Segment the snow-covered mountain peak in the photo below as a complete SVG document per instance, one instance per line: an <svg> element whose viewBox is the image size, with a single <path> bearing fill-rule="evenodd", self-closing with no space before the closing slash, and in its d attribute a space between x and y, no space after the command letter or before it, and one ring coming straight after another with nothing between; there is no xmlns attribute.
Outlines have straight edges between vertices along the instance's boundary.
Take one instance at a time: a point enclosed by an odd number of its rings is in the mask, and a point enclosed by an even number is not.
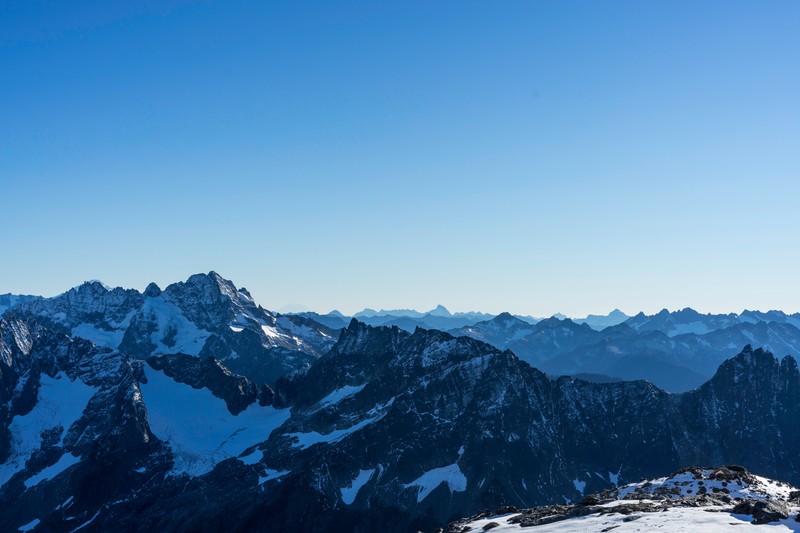
<svg viewBox="0 0 800 533"><path fill-rule="evenodd" d="M212 271L207 274L195 274L191 276L184 282L173 283L166 288L164 292L186 300L191 300L206 305L211 305L218 304L225 300L238 301L238 292L234 284L230 281L223 278L216 272Z"/></svg>
<svg viewBox="0 0 800 533"><path fill-rule="evenodd" d="M258 382L273 383L279 375L302 369L331 346L336 340L337 332L308 318L277 315L258 306L246 289L239 289L230 281L212 271L206 274L194 274L185 281L170 284L163 291L154 283L149 284L143 293L130 289L115 288L110 290L98 283L86 283L53 298L41 298L16 304L10 312L22 318L34 320L62 333L87 339L100 346L122 351L137 357L165 354L183 353L195 356L213 356L225 361L235 370Z"/></svg>
<svg viewBox="0 0 800 533"><path fill-rule="evenodd" d="M88 280L82 285L88 285L97 288L101 288L107 291L111 291L114 288L97 279L91 279L93 280Z"/></svg>

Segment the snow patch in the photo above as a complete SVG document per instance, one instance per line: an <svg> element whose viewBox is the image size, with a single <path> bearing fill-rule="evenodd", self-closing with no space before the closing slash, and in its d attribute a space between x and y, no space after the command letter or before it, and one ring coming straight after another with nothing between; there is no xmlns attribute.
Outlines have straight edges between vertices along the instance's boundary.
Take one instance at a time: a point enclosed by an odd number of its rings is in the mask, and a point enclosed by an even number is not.
<svg viewBox="0 0 800 533"><path fill-rule="evenodd" d="M359 473L349 486L340 489L342 500L345 504L349 505L353 503L359 491L372 477L376 469L375 468L367 470L360 470Z"/></svg>
<svg viewBox="0 0 800 533"><path fill-rule="evenodd" d="M361 391L367 384L363 384L358 386L346 385L336 389L322 399L319 403L322 406L326 406L335 404L346 398L354 395Z"/></svg>
<svg viewBox="0 0 800 533"><path fill-rule="evenodd" d="M265 475L259 477L258 485L261 485L270 480L280 478L290 473L290 471L279 471L270 469L266 469Z"/></svg>
<svg viewBox="0 0 800 533"><path fill-rule="evenodd" d="M261 328L265 335L270 338L275 339L279 339L286 336L278 331L275 327L264 325L262 325Z"/></svg>
<svg viewBox="0 0 800 533"><path fill-rule="evenodd" d="M35 519L30 522L26 524L19 527L17 531L25 532L33 530L40 522L40 520L39 519Z"/></svg>
<svg viewBox="0 0 800 533"><path fill-rule="evenodd" d="M456 492L463 492L466 490L467 480L466 476L462 473L457 463L430 470L424 473L417 479L409 483L404 485L404 488L418 487L417 502L421 502L436 488L443 483L447 483L451 493Z"/></svg>
<svg viewBox="0 0 800 533"><path fill-rule="evenodd" d="M77 457L70 453L68 453L61 456L61 458L54 464L44 469L24 482L25 486L29 488L37 485L39 482L49 480L57 476L72 465L76 464L80 461L80 457Z"/></svg>
<svg viewBox="0 0 800 533"><path fill-rule="evenodd" d="M11 454L6 463L0 466L0 487L8 482L11 477L23 468L32 453L40 448L42 443L41 436L42 432L59 426L63 428L58 446L63 442L63 437L72 425L80 418L90 399L98 389L85 384L80 380L71 381L62 371L53 378L41 373L36 406L26 415L14 417L9 426L11 438Z"/></svg>
<svg viewBox="0 0 800 533"><path fill-rule="evenodd" d="M57 510L66 508L70 505L74 498L74 496L70 496L70 497L54 509Z"/></svg>
<svg viewBox="0 0 800 533"><path fill-rule="evenodd" d="M252 465L256 464L260 462L263 456L263 452L257 448L253 452L245 456L237 457L241 462L247 465Z"/></svg>
<svg viewBox="0 0 800 533"><path fill-rule="evenodd" d="M97 517L100 513L99 509L90 519L77 527L71 531L71 533L75 533L75 532L80 530L91 524Z"/></svg>
<svg viewBox="0 0 800 533"><path fill-rule="evenodd" d="M147 409L150 426L156 436L169 442L175 457L174 474L186 473L192 476L199 476L211 471L216 464L223 460L237 456L245 450L268 439L269 435L290 417L289 409L278 410L270 406L264 407L254 404L235 416L230 414L224 401L216 397L207 388L195 389L188 385L177 382L146 364L144 369L148 382L140 385Z"/></svg>
<svg viewBox="0 0 800 533"><path fill-rule="evenodd" d="M117 349L122 341L125 333L125 329L104 330L99 328L92 324L86 323L82 323L72 328L71 332L71 336L78 337L91 341L95 345L108 348Z"/></svg>
<svg viewBox="0 0 800 533"><path fill-rule="evenodd" d="M156 329L151 335L150 339L156 346L154 353L184 353L190 355L198 355L210 334L205 330L200 329L184 315L178 307L160 296L146 298L140 312L144 315L149 317L156 322Z"/></svg>
<svg viewBox="0 0 800 533"><path fill-rule="evenodd" d="M366 419L348 428L344 429L335 430L327 434L321 434L315 431L304 433L297 432L284 435L298 440L294 444L293 442L292 447L299 447L303 449L307 448L315 444L322 443L336 442L347 436L380 419L383 416L378 416L372 418Z"/></svg>

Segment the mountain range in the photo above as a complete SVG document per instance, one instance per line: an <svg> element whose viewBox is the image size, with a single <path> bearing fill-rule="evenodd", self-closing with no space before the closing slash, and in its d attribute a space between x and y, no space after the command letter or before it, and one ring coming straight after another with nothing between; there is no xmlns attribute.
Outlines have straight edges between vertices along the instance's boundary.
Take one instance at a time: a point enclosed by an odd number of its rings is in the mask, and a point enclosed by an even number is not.
<svg viewBox="0 0 800 533"><path fill-rule="evenodd" d="M800 317L779 312L756 314L749 312L738 315L701 315L689 309L673 313L663 311L651 317L640 314L622 323L598 331L585 324L578 324L568 319L549 318L532 325L506 313L468 327L451 330L452 334L472 337L489 343L501 349L509 349L522 359L552 375L595 375L627 380L645 379L670 392L683 392L698 387L709 378L723 361L737 354L745 344L752 344L780 354L800 356L800 330L796 325ZM663 327L666 332L655 327Z"/></svg>
<svg viewBox="0 0 800 533"><path fill-rule="evenodd" d="M478 322L490 320L497 316L479 312L460 312L452 313L441 304L432 310L427 312L406 309L398 310L380 310L366 309L348 317L337 311L322 315L312 312L303 312L298 314L315 320L330 327L341 328L346 327L349 318L356 318L365 323L375 326L396 326L412 333L416 327L431 329L449 330L471 326ZM606 315L589 315L584 318L571 319L576 323L589 325L593 329L600 330L623 322L631 317L616 309ZM530 324L536 324L544 319L528 315L512 315L517 319ZM566 316L558 314L554 316L565 320Z"/></svg>
<svg viewBox="0 0 800 533"><path fill-rule="evenodd" d="M601 330L556 317L532 324L506 313L450 332L419 327L373 326L352 318L343 329L331 328L310 317L273 313L258 306L248 292L210 271L161 289L152 284L142 293L89 282L52 298L28 298L11 304L0 321L0 530L85 531L284 531L288 530L399 531L432 530L485 509L522 508L557 503L574 506L590 494L694 465L739 464L760 475L800 484L800 371L789 350L797 316L775 313L738 315L729 322L712 322L718 329L683 331L680 324L718 321L719 317L682 312L645 320L639 316ZM686 369L710 376L694 389L679 393L662 390L651 380L582 379L552 371L560 365L573 373L593 368L616 376L641 361L663 363L662 369ZM778 358L752 341L764 339L779 346ZM734 351L729 355L699 348L716 346Z"/></svg>
<svg viewBox="0 0 800 533"><path fill-rule="evenodd" d="M527 506L553 501L577 501L587 493L691 464L738 463L768 475L797 483L800 476L795 452L800 444L800 378L794 358L775 359L770 353L747 348L698 390L678 395L665 393L646 382L592 383L564 377L554 380L512 355L475 340L423 329L411 334L395 328L371 327L353 320L329 353L319 358L306 372L279 379L273 389L232 373L217 359L176 354L136 358L15 319L0 322L3 362L0 526L8 530L36 520L48 530L62 531L87 524L98 530L265 530L307 529L400 531L432 528L486 507Z"/></svg>

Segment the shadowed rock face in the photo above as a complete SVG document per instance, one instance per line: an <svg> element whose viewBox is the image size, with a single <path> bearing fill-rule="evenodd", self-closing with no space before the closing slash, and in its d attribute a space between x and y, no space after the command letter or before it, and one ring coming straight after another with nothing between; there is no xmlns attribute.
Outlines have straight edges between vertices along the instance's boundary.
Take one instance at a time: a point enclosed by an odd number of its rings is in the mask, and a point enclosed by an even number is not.
<svg viewBox="0 0 800 533"><path fill-rule="evenodd" d="M717 374L697 391L669 395L647 382L592 383L569 378L552 379L513 355L473 339L419 329L410 334L397 328L374 328L352 320L333 348L303 373L278 379L273 392L229 371L218 359L177 355L149 357L146 362L21 322L2 322L0 353L14 353L0 368L29 404L38 398L18 383L44 383L32 369L46 367L49 377L63 372L97 388L78 420L62 432L72 436L59 443L57 434L39 447L40 462L21 469L0 490L0 528L12 529L38 518L53 531L76 527L66 516L78 516L100 529L278 531L292 530L397 531L431 529L482 509L580 500L620 482L659 476L688 464L741 464L761 474L798 483L800 474L797 463L800 375L791 356L779 361L766 351L747 349L721 366ZM232 429L217 449L230 450L200 474L175 470L177 433L160 433L152 427L182 428L181 419L198 415L190 408L167 412L148 398L146 377L159 370L176 391L205 391L220 402ZM69 453L80 459L75 465L27 490L24 484ZM222 443L239 439L250 422L263 429L238 449ZM7 432L14 417L7 413L2 422ZM89 490L93 485L107 486L106 493ZM68 509L55 507L74 496ZM38 334L16 335L23 327Z"/></svg>

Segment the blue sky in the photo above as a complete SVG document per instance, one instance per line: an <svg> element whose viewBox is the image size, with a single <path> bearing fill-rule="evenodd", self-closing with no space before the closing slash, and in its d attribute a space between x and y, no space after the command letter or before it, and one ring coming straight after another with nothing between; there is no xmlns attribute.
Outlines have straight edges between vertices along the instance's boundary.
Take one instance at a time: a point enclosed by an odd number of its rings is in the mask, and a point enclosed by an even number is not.
<svg viewBox="0 0 800 533"><path fill-rule="evenodd" d="M690 306L710 312L776 308L800 312L800 35L800 5L795 2L571 2L567 1L439 2L178 2L65 2L8 0L0 4L0 247L0 291L53 295L90 277L141 290L151 280L163 285L211 268L249 289L267 309L298 303L315 310L447 306L453 310L580 315L620 308L629 313Z"/></svg>

